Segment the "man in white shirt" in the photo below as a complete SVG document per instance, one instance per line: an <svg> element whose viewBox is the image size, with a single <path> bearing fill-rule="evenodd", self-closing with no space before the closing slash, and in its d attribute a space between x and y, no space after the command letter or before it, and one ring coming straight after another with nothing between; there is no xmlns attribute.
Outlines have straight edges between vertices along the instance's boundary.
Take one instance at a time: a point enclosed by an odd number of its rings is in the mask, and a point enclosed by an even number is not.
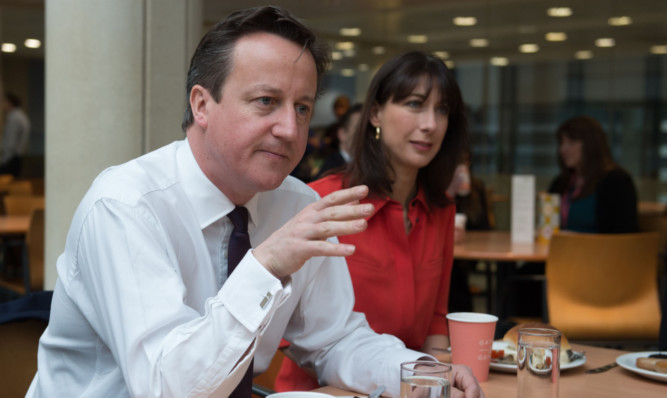
<svg viewBox="0 0 667 398"><path fill-rule="evenodd" d="M27 116L21 108L21 101L16 95L6 92L4 100L5 122L3 133L2 144L0 152L0 174L11 174L19 177L21 166L22 157L27 149L30 130L30 122Z"/></svg>
<svg viewBox="0 0 667 398"><path fill-rule="evenodd" d="M354 296L344 259L355 247L339 244L334 236L362 231L373 209L357 202L367 194L366 186L337 192L320 200L311 189L288 175L305 150L308 126L320 81L329 58L312 33L284 9L265 7L235 12L205 35L193 57L188 76L188 105L182 126L188 137L100 174L76 210L64 250L57 263L58 274L49 326L40 340L38 370L27 396L108 397L179 397L230 396L254 360L254 373L265 371L283 336L292 343L292 355L301 365L313 368L321 382L365 393L384 383L390 396L399 395L399 363L425 356L407 349L393 336L374 334L361 314L352 312ZM227 214L242 204L250 213L249 233L252 248L227 278L227 254L232 226ZM468 369L455 369L456 383L470 398L484 395Z"/></svg>

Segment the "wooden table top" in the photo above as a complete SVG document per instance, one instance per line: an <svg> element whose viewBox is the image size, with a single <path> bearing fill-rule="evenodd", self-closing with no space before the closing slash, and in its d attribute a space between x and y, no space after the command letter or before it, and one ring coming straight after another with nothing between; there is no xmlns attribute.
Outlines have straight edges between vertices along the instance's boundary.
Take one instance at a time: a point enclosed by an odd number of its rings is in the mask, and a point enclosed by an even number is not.
<svg viewBox="0 0 667 398"><path fill-rule="evenodd" d="M14 216L0 215L0 235L26 234L29 228L30 222L30 216Z"/></svg>
<svg viewBox="0 0 667 398"><path fill-rule="evenodd" d="M508 231L466 231L463 241L454 245L454 258L458 259L496 261L545 261L548 254L548 243L541 243L537 242L529 243L511 243L511 233Z"/></svg>
<svg viewBox="0 0 667 398"><path fill-rule="evenodd" d="M630 397L654 398L667 396L667 383L649 379L618 366L602 373L594 374L585 374L585 370L615 362L617 357L628 352L591 346L571 344L576 351L585 351L587 360L585 364L579 367L566 370L561 372L559 389L559 397L576 398L603 397L608 398L621 397L625 398ZM487 381L480 383L486 398L495 398L516 397L517 389L516 374L496 372L492 370ZM355 395L349 392L331 387L322 387L319 391L339 396L344 395Z"/></svg>

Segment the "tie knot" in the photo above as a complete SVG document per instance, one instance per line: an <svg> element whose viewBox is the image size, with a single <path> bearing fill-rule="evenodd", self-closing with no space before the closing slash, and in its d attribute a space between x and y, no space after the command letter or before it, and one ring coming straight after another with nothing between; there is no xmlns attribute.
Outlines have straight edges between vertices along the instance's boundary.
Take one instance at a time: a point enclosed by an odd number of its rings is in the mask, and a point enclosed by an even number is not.
<svg viewBox="0 0 667 398"><path fill-rule="evenodd" d="M234 210L228 214L228 216L234 226L235 230L242 232L247 232L248 222L248 211L246 207L240 206L236 206Z"/></svg>

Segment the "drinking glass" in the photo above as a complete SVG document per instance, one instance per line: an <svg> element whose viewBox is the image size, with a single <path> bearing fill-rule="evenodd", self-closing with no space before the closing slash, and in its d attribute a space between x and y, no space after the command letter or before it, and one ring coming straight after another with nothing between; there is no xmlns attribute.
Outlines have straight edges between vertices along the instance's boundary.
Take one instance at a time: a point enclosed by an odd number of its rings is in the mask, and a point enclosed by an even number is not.
<svg viewBox="0 0 667 398"><path fill-rule="evenodd" d="M557 398L559 393L560 355L560 348L561 334L558 330L533 328L519 329L517 361L517 379L518 383L517 398Z"/></svg>
<svg viewBox="0 0 667 398"><path fill-rule="evenodd" d="M401 363L401 379L400 398L450 398L452 375L452 369L450 365L434 361L416 361Z"/></svg>

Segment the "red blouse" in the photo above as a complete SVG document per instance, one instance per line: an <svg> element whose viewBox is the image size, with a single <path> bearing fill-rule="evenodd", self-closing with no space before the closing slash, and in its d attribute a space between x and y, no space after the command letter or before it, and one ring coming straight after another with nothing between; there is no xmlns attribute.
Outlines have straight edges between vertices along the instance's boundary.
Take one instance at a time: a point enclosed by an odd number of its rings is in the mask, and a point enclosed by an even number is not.
<svg viewBox="0 0 667 398"><path fill-rule="evenodd" d="M409 348L420 350L427 336L436 334L449 335L446 317L448 305L450 277L453 258L453 233L455 206L451 205L441 208L429 208L424 193L421 189L409 205L408 216L412 224L411 231L406 235L405 231L402 205L389 198L380 199L376 198L364 199L362 203L373 203L376 212L368 219L368 228L362 233L338 237L340 242L356 245L355 254L346 258L355 293L355 311L365 313L370 325L376 332L394 335L403 341ZM318 384L305 384L297 380L296 373L288 368L297 366L286 358L276 381L276 390L281 391L316 388ZM322 196L342 189L342 175L335 174L308 184Z"/></svg>

